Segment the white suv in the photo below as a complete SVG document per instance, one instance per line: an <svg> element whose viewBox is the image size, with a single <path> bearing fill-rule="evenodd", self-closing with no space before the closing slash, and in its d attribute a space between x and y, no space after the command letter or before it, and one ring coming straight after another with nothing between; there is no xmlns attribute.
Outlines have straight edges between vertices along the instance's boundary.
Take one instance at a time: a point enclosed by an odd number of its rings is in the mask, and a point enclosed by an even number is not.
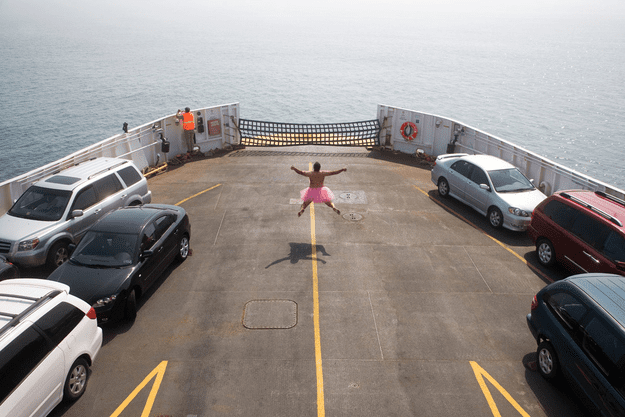
<svg viewBox="0 0 625 417"><path fill-rule="evenodd" d="M52 270L67 260L69 244L77 244L88 228L106 213L120 207L131 205L147 204L151 202L151 193L148 189L147 181L131 161L123 159L102 157L93 159L74 166L35 183L24 192L8 212L0 218L0 254L19 266L36 267L45 264Z"/></svg>
<svg viewBox="0 0 625 417"><path fill-rule="evenodd" d="M69 287L61 283L37 279L27 278L6 280L0 283L0 416L45 416L64 399L70 401L78 399L85 390L90 366L100 350L102 343L102 329L98 327L95 312L87 303L69 294Z"/></svg>

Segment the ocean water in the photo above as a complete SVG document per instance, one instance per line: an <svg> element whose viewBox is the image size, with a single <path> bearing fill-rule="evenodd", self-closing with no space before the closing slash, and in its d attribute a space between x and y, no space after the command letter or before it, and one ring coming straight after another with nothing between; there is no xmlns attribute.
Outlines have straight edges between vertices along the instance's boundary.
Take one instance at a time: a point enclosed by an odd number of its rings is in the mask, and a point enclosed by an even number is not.
<svg viewBox="0 0 625 417"><path fill-rule="evenodd" d="M226 8L205 9L189 21L178 19L179 9L157 2L159 13L142 14L139 2L127 11L107 9L105 19L93 16L99 12L79 7L71 17L40 2L44 12L33 19L15 3L0 3L0 182L121 132L123 122L135 127L187 107L196 108L239 102L243 118L280 122L327 123L374 119L378 103L446 116L486 131L606 183L625 189L625 14L618 13L526 15L476 14L401 15L394 9L389 12L352 14L344 7L336 13L298 13L293 9L272 9L271 13L236 13Z"/></svg>

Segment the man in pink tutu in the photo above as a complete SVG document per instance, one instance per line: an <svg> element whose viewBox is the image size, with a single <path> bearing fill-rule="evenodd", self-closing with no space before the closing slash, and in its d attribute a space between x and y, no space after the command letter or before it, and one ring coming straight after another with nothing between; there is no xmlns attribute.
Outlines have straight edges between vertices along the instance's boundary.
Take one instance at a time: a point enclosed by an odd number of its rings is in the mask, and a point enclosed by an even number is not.
<svg viewBox="0 0 625 417"><path fill-rule="evenodd" d="M347 170L345 168L334 171L320 171L320 162L316 162L313 166L313 171L302 171L292 166L290 168L298 174L308 177L310 181L309 187L300 192L303 203L301 209L298 213L298 217L302 215L307 207L311 202L320 203L324 203L333 209L336 213L340 215L340 211L333 205L334 194L328 187L324 186L324 177L332 175L336 175Z"/></svg>

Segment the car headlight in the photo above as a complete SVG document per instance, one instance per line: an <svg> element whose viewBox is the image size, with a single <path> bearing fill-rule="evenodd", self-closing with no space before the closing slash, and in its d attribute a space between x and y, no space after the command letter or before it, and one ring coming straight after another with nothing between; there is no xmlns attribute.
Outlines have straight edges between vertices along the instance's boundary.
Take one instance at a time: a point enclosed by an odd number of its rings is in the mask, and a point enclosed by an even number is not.
<svg viewBox="0 0 625 417"><path fill-rule="evenodd" d="M118 295L119 294L117 294L102 298L96 301L96 303L92 306L96 308L107 306L108 304L113 303L116 299Z"/></svg>
<svg viewBox="0 0 625 417"><path fill-rule="evenodd" d="M528 212L515 207L509 207L509 212L514 215L524 217L530 217L531 215L532 214Z"/></svg>
<svg viewBox="0 0 625 417"><path fill-rule="evenodd" d="M32 250L36 248L40 242L39 238L36 238L32 239L19 242L18 247L18 251L25 251Z"/></svg>

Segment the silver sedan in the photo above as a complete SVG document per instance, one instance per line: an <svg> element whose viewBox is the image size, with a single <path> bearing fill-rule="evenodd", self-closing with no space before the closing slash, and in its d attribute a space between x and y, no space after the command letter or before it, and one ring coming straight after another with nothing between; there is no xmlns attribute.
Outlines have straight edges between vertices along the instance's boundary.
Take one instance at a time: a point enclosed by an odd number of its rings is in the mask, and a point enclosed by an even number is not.
<svg viewBox="0 0 625 417"><path fill-rule="evenodd" d="M439 196L444 197L451 196L466 204L487 217L491 225L496 228L504 227L516 231L525 231L530 222L532 211L546 196L520 171L513 165L496 157L487 155L446 154L438 156L431 173L431 179L438 188Z"/></svg>

